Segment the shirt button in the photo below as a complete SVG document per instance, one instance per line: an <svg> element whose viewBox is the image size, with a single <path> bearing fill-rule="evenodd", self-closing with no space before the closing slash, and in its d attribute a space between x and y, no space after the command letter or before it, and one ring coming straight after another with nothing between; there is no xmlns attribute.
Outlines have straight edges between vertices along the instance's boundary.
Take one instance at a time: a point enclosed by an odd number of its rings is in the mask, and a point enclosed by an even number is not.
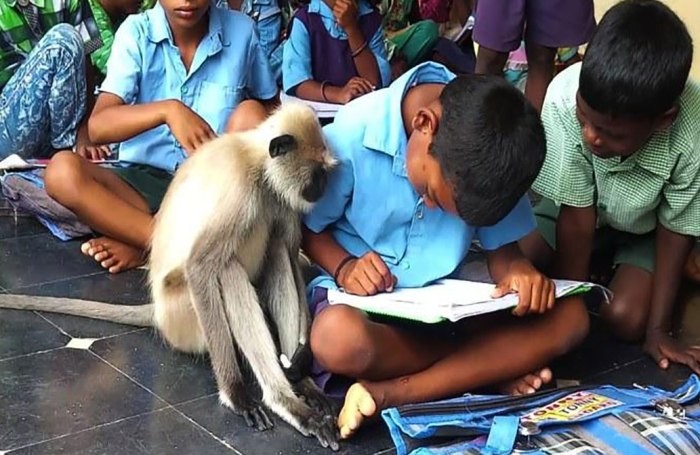
<svg viewBox="0 0 700 455"><path fill-rule="evenodd" d="M403 263L402 261L402 265L403 269L408 270L410 267L410 263L408 261L404 261Z"/></svg>
<svg viewBox="0 0 700 455"><path fill-rule="evenodd" d="M178 140L175 139L174 142L174 146L177 148L182 148L182 147Z"/></svg>
<svg viewBox="0 0 700 455"><path fill-rule="evenodd" d="M423 212L422 208L418 210L417 214L417 218L419 219L423 219Z"/></svg>
<svg viewBox="0 0 700 455"><path fill-rule="evenodd" d="M189 93L188 92L188 88L187 87L183 87L182 89L182 93L185 94Z"/></svg>
<svg viewBox="0 0 700 455"><path fill-rule="evenodd" d="M603 211L605 211L607 209L607 205L603 203L602 203L598 205L598 208Z"/></svg>

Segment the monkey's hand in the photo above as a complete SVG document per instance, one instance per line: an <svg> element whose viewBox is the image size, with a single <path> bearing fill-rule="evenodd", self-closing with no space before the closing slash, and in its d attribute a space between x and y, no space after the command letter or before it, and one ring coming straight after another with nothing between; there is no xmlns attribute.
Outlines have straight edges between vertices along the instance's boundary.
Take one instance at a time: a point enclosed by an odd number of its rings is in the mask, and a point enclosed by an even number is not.
<svg viewBox="0 0 700 455"><path fill-rule="evenodd" d="M339 409L336 402L335 402L329 397L315 384L310 377L305 378L295 385L295 391L299 396L303 397L305 401L311 408L328 416L334 419L338 415Z"/></svg>
<svg viewBox="0 0 700 455"><path fill-rule="evenodd" d="M230 409L235 413L243 417L249 427L254 428L259 431L264 431L273 428L274 424L267 414L261 403L252 400L246 389L242 388L230 395L220 391L219 398L222 404Z"/></svg>
<svg viewBox="0 0 700 455"><path fill-rule="evenodd" d="M306 377L310 374L313 358L311 350L308 343L304 344L299 344L291 359L289 359L283 354L279 357L286 377L292 384L296 384Z"/></svg>

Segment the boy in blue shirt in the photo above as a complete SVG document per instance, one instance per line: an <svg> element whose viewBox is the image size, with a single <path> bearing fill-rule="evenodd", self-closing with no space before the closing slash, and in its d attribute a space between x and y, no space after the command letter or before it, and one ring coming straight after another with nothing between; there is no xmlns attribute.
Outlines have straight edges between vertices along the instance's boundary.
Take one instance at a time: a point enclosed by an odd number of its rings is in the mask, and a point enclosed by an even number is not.
<svg viewBox="0 0 700 455"><path fill-rule="evenodd" d="M314 318L310 342L315 359L325 371L316 378L324 387L333 374L357 379L349 389L338 422L342 438L350 436L366 418L386 407L441 398L492 385L508 393L531 393L552 378L546 363L577 345L588 332L588 315L580 298L555 303L553 283L537 271L518 249L517 242L535 229L535 221L525 193L537 175L545 156L544 132L537 113L518 90L496 76L465 76L457 78L441 65L426 62L400 77L388 88L363 97L340 109L333 123L325 128L326 137L340 164L329 176L327 190L305 220L303 250L325 272L308 284ZM516 291L520 297L514 314L524 319L501 315L478 316L454 325L419 329L377 322L358 310L344 305L327 305L325 289L339 287L352 294L367 295L391 291L396 287L419 287L453 274L465 258L473 239L478 239L486 251L490 273L497 286L494 296Z"/></svg>
<svg viewBox="0 0 700 455"><path fill-rule="evenodd" d="M58 153L46 169L46 189L53 198L76 213L79 219L104 236L85 243L81 249L111 272L115 273L140 265L152 232L152 217L158 208L174 172L182 161L202 144L226 130L230 115L243 99L276 100L277 89L269 70L267 59L258 43L252 21L242 13L211 7L209 0L161 0L158 5L145 13L127 18L116 34L105 80L89 122L89 135L96 143L120 143L120 158L127 166L110 169L99 167L70 152Z"/></svg>
<svg viewBox="0 0 700 455"><path fill-rule="evenodd" d="M284 93L308 100L344 104L375 89L387 86L391 78L391 70L386 53L380 15L366 0L311 0L309 4L299 8L292 19L289 36L284 45L282 71Z"/></svg>

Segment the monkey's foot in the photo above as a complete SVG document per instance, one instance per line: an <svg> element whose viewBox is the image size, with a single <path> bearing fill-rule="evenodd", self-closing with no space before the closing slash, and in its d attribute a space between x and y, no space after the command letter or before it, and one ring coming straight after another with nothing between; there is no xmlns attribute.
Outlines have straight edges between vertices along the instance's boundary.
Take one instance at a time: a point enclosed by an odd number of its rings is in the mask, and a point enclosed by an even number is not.
<svg viewBox="0 0 700 455"><path fill-rule="evenodd" d="M101 237L89 240L81 245L81 252L86 255L91 257L109 272L114 274L141 266L145 263L145 256L143 251L125 243L106 237Z"/></svg>
<svg viewBox="0 0 700 455"><path fill-rule="evenodd" d="M510 381L508 381L503 383L497 388L502 392L509 395L526 395L534 393L544 385L548 383L552 380L552 371L548 368L544 368L534 373L528 374Z"/></svg>
<svg viewBox="0 0 700 455"><path fill-rule="evenodd" d="M325 415L320 412L314 412L312 417L302 425L302 433L306 433L310 436L315 437L324 448L330 448L334 451L339 450L338 437L338 433L336 428L334 415Z"/></svg>
<svg viewBox="0 0 700 455"><path fill-rule="evenodd" d="M294 386L296 393L305 400L306 403L312 408L334 419L337 414L337 408L334 402L315 384L311 378L308 377L303 379Z"/></svg>
<svg viewBox="0 0 700 455"><path fill-rule="evenodd" d="M373 397L363 385L359 383L354 383L348 390L346 394L344 403L339 415L337 423L340 433L341 439L347 439L355 433L364 420L374 416L377 411L377 405Z"/></svg>
<svg viewBox="0 0 700 455"><path fill-rule="evenodd" d="M686 262L685 269L685 277L697 283L700 283L700 248L695 247L690 253Z"/></svg>
<svg viewBox="0 0 700 455"><path fill-rule="evenodd" d="M220 402L237 414L243 417L249 427L254 428L259 431L264 431L273 428L274 424L267 414L261 403L255 403L246 399L247 400L238 400L239 402L234 403L228 395L220 391L219 396Z"/></svg>

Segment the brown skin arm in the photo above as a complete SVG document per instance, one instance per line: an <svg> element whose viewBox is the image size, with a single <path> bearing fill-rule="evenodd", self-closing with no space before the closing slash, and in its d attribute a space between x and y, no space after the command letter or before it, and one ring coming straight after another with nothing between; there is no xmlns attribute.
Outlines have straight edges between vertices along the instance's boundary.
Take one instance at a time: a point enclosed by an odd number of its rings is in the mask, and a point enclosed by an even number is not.
<svg viewBox="0 0 700 455"><path fill-rule="evenodd" d="M496 250L490 251L487 252L487 263L491 277L494 282L498 283L506 277L509 271L511 264L516 261L527 261L516 243L510 243Z"/></svg>
<svg viewBox="0 0 700 455"><path fill-rule="evenodd" d="M349 254L344 248L340 246L330 232L326 231L317 234L302 225L303 234L302 241L302 248L312 261L332 275L336 271L337 267Z"/></svg>
<svg viewBox="0 0 700 455"><path fill-rule="evenodd" d="M165 124L168 111L172 109L174 101L168 100L144 104L126 105L120 97L110 93L101 93L97 100L88 124L90 138L97 143L118 143L129 139L143 132L161 125Z"/></svg>
<svg viewBox="0 0 700 455"><path fill-rule="evenodd" d="M355 26L346 28L345 30L348 36L348 40L350 47L352 53L360 48L367 40L367 44L363 50L353 59L357 71L360 77L366 79L375 87L381 87L381 79L376 59L372 51L369 46L369 41L372 37L365 38L356 23Z"/></svg>
<svg viewBox="0 0 700 455"><path fill-rule="evenodd" d="M232 10L240 11L242 6L243 0L228 0L227 2L229 6Z"/></svg>
<svg viewBox="0 0 700 455"><path fill-rule="evenodd" d="M683 364L691 368L695 373L700 374L700 347L687 345L672 338L670 334L673 310L680 284L684 264L693 245L693 238L675 233L659 224L657 228L656 249L656 267L653 279L650 313L644 349L663 369L668 368L671 362Z"/></svg>
<svg viewBox="0 0 700 455"><path fill-rule="evenodd" d="M562 205L556 226L556 251L553 272L558 278L587 281L594 238L596 218L596 211L594 206L580 208Z"/></svg>

